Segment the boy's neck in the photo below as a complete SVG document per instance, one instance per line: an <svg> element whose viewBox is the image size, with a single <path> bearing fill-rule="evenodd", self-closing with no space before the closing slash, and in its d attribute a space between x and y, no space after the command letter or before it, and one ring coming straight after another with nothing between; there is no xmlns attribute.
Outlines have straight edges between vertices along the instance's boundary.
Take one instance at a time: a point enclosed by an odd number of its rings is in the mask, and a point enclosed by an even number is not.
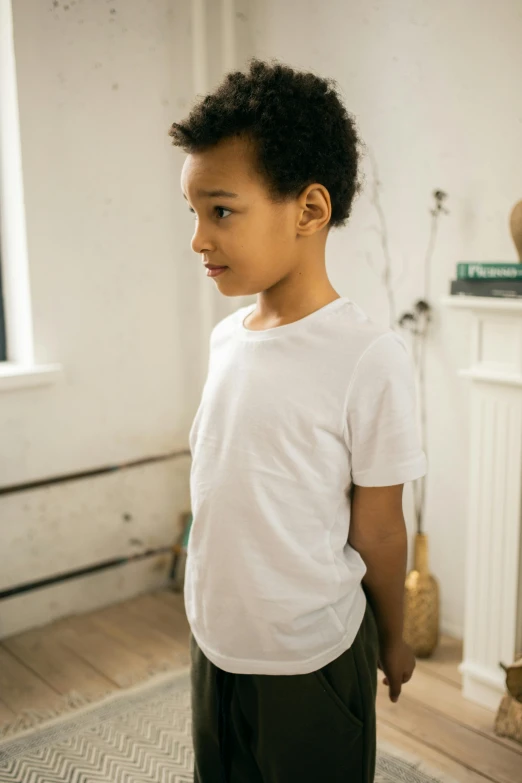
<svg viewBox="0 0 522 783"><path fill-rule="evenodd" d="M304 269L295 272L272 288L258 294L256 307L245 323L248 329L259 330L281 326L301 319L339 298L340 294L333 288L323 267L321 273L312 275L306 273Z"/></svg>

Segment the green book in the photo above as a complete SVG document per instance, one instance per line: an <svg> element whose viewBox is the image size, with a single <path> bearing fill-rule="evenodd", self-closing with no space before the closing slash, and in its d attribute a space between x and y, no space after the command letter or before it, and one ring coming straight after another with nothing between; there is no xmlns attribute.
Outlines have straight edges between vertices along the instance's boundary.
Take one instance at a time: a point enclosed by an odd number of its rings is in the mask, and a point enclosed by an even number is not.
<svg viewBox="0 0 522 783"><path fill-rule="evenodd" d="M461 262L457 264L457 279L473 279L482 280L486 279L501 280L509 280L522 279L522 262L517 263L503 262Z"/></svg>

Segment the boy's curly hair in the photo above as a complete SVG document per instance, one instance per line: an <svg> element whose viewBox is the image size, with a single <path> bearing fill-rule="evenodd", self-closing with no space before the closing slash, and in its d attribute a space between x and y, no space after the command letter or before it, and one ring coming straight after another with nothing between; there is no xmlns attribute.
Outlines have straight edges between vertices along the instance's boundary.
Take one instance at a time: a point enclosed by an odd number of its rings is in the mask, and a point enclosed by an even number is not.
<svg viewBox="0 0 522 783"><path fill-rule="evenodd" d="M254 141L259 174L264 178L271 198L276 202L297 196L307 185L318 182L328 189L332 206L330 226L343 226L349 217L353 200L360 187L358 180L359 140L353 118L346 110L336 91L336 82L308 72L299 72L274 60L271 64L252 58L248 72L230 72L216 90L202 99L183 122L173 123L169 131L173 144L190 153L208 149L224 139L236 136L244 136Z"/></svg>

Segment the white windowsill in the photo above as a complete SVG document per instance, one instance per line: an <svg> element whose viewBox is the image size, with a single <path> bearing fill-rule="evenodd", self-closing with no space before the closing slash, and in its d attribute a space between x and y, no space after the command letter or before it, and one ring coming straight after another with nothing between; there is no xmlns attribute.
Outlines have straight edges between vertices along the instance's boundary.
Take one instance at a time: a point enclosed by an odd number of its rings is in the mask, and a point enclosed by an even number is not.
<svg viewBox="0 0 522 783"><path fill-rule="evenodd" d="M25 365L7 362L0 362L0 392L52 384L57 382L63 376L63 369L60 364L40 365Z"/></svg>

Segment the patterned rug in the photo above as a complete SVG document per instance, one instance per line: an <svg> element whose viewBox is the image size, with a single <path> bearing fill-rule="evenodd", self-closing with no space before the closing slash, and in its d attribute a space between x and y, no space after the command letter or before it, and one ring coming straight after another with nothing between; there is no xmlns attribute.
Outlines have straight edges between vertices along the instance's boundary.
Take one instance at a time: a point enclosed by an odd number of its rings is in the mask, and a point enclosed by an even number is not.
<svg viewBox="0 0 522 783"><path fill-rule="evenodd" d="M143 684L110 696L101 703L87 707L0 741L0 782L5 783L182 783L192 783L193 754L190 731L190 700L188 670L157 676ZM375 783L448 783L448 777L425 769L419 760L409 762L387 746L386 750L380 747Z"/></svg>

